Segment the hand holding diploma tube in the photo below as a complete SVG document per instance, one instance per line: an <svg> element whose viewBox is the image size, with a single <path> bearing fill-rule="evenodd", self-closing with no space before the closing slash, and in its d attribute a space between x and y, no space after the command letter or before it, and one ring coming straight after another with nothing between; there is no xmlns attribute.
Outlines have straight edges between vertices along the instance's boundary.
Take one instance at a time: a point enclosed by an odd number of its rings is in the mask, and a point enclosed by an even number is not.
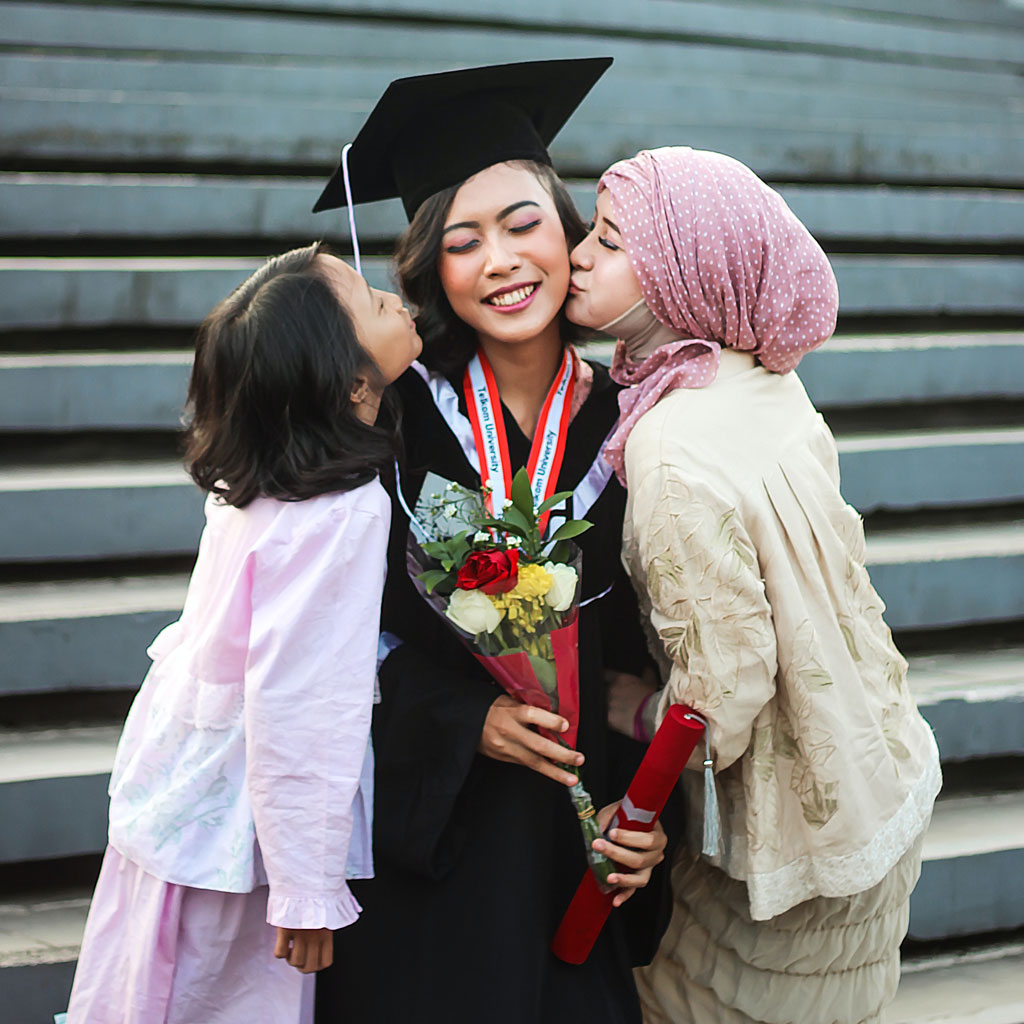
<svg viewBox="0 0 1024 1024"><path fill-rule="evenodd" d="M684 768L705 731L703 719L685 705L677 704L669 708L609 827L644 832L652 830ZM581 964L586 960L612 908L615 890L603 891L592 872L588 871L584 876L559 926L551 946L553 953L566 963Z"/></svg>

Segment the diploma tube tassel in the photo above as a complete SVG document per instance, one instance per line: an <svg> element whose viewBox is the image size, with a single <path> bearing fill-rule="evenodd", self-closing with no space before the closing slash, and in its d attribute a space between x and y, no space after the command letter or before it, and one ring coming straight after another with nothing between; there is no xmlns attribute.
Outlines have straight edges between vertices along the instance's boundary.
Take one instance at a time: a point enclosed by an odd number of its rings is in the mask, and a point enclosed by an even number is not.
<svg viewBox="0 0 1024 1024"><path fill-rule="evenodd" d="M651 831L691 755L705 732L705 721L683 704L670 706L609 827L644 832ZM589 954L612 908L615 891L603 892L592 872L587 870L559 926L551 945L552 952L564 962L581 965Z"/></svg>
<svg viewBox="0 0 1024 1024"><path fill-rule="evenodd" d="M710 732L710 725L704 718L691 712L691 716L704 725L705 758L703 762L704 774L704 802L702 854L709 858L718 857L721 831L720 815L714 771L714 763L711 755Z"/></svg>

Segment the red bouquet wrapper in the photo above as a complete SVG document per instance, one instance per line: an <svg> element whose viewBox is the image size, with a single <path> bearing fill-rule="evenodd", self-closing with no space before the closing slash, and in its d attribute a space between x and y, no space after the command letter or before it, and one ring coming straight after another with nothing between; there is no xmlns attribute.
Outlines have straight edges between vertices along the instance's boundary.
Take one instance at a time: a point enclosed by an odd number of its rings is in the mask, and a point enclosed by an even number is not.
<svg viewBox="0 0 1024 1024"><path fill-rule="evenodd" d="M618 827L633 831L646 832L651 831L691 755L704 733L705 726L691 709L680 703L670 707L630 785L620 807L609 826L609 830ZM565 962L578 965L586 960L611 910L615 891L604 892L589 869L584 876L559 926L551 945L552 953Z"/></svg>
<svg viewBox="0 0 1024 1024"><path fill-rule="evenodd" d="M520 652L488 656L473 651L476 658L509 695L526 704L557 713L568 721L569 727L562 735L555 735L546 730L538 730L549 738L575 749L579 719L578 620L574 610L572 620L569 624L553 630L548 634L551 643L557 680L555 693L549 692L539 680L527 654Z"/></svg>

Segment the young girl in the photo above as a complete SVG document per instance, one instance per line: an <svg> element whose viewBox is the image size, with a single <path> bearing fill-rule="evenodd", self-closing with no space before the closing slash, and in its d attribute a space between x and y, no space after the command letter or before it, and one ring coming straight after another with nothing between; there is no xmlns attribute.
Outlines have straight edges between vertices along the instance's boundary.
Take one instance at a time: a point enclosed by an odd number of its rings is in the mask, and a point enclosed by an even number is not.
<svg viewBox="0 0 1024 1024"><path fill-rule="evenodd" d="M906 667L882 618L884 606L867 579L861 519L840 497L836 443L791 369L833 333L838 305L836 282L824 253L782 200L745 166L723 155L673 147L644 153L611 167L600 180L594 226L575 251L569 317L618 337L612 376L633 387L622 395L622 417L606 451L629 491L623 550L666 682L658 697L638 681L620 677L611 690L612 719L622 731L650 732L670 702L682 701L707 716L722 832L695 838L673 867L674 916L654 963L637 975L649 1024L874 1021L895 992L910 892L920 869L920 842L941 782L936 745L906 685ZM700 826L702 756L685 775ZM704 809L709 824L720 819L711 805Z"/></svg>
<svg viewBox="0 0 1024 1024"><path fill-rule="evenodd" d="M190 386L187 460L192 477L207 493L206 524L181 617L158 636L148 652L154 662L128 716L112 772L109 842L88 919L68 1014L68 1024L152 1024L272 1021L279 1024L311 1017L312 993L303 976L332 963L332 930L355 922L360 910L345 879L372 875L368 822L370 793L360 787L373 765L368 742L390 508L376 474L393 459L393 434L375 422L384 387L405 370L421 349L414 325L396 296L375 290L345 264L315 244L272 259L213 311L200 328Z"/></svg>

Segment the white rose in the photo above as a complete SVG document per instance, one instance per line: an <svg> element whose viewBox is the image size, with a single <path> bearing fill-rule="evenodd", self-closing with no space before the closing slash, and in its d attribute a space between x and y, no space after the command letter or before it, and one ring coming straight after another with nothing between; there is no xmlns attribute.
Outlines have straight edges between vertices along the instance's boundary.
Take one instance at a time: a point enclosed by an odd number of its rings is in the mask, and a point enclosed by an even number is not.
<svg viewBox="0 0 1024 1024"><path fill-rule="evenodd" d="M577 573L572 566L554 563L549 561L544 566L544 570L552 577L552 584L545 596L546 603L555 611L564 611L569 608L575 595L577 583Z"/></svg>
<svg viewBox="0 0 1024 1024"><path fill-rule="evenodd" d="M504 615L504 611L499 611L481 590L470 590L456 589L450 599L445 614L455 625L472 634L491 633L496 629Z"/></svg>

